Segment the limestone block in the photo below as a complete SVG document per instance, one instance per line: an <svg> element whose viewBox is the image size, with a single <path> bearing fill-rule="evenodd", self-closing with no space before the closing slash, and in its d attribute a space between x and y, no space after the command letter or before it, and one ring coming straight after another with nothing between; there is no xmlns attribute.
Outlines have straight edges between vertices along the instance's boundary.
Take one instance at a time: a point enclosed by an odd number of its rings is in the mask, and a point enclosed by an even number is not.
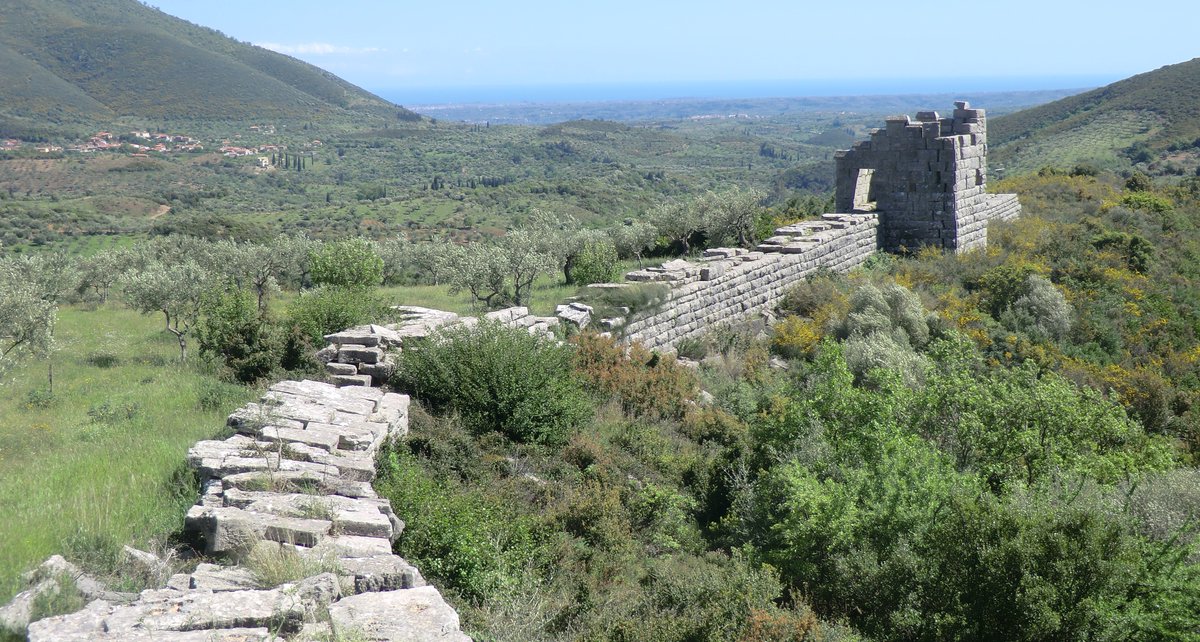
<svg viewBox="0 0 1200 642"><path fill-rule="evenodd" d="M387 359L377 363L366 363L358 364L357 369L357 374L368 375L371 377L373 382L384 382L390 379L395 370L396 366L395 362Z"/></svg>
<svg viewBox="0 0 1200 642"><path fill-rule="evenodd" d="M360 364L364 363L371 364L382 361L384 357L382 349L377 347L369 347L353 344L346 344L341 346L338 355L339 362L343 363Z"/></svg>
<svg viewBox="0 0 1200 642"><path fill-rule="evenodd" d="M371 557L391 554L391 542L385 538L366 537L353 535L339 535L325 538L320 542L320 549L331 551L339 557Z"/></svg>
<svg viewBox="0 0 1200 642"><path fill-rule="evenodd" d="M293 442L319 448L327 452L336 449L340 441L340 435L338 431L312 427L299 430L291 428L268 426L262 429L260 436L264 441L289 443Z"/></svg>
<svg viewBox="0 0 1200 642"><path fill-rule="evenodd" d="M516 324L519 320L529 316L529 309L526 307L514 307L487 313L482 316L487 319L506 325Z"/></svg>
<svg viewBox="0 0 1200 642"><path fill-rule="evenodd" d="M339 386L357 386L370 387L372 384L372 377L369 375L335 375L331 377L332 381Z"/></svg>
<svg viewBox="0 0 1200 642"><path fill-rule="evenodd" d="M333 517L333 527L335 531L345 535L349 535L378 538L390 540L393 536L392 525L387 516L375 509L369 508L365 510L338 510Z"/></svg>
<svg viewBox="0 0 1200 642"><path fill-rule="evenodd" d="M326 372L332 375L350 375L357 374L357 367L352 364L332 361L325 364L325 368Z"/></svg>
<svg viewBox="0 0 1200 642"><path fill-rule="evenodd" d="M335 627L345 630L357 630L374 640L418 642L470 642L470 638L461 633L458 616L433 587L425 586L398 591L362 593L342 599L330 608L330 617Z"/></svg>
<svg viewBox="0 0 1200 642"><path fill-rule="evenodd" d="M325 539L333 524L328 520L294 518L262 513L258 513L230 507L217 508L194 506L188 511L185 521L185 530L197 533L203 538L206 552L211 554L245 549L256 540L267 540L310 547L315 546Z"/></svg>
<svg viewBox="0 0 1200 642"><path fill-rule="evenodd" d="M574 302L569 304L561 305L556 306L556 315L565 322L570 323L581 329L586 328L590 321L593 308L585 304Z"/></svg>
<svg viewBox="0 0 1200 642"><path fill-rule="evenodd" d="M337 358L338 346L334 344L330 344L315 353L314 358L320 363L327 363L336 359Z"/></svg>
<svg viewBox="0 0 1200 642"><path fill-rule="evenodd" d="M188 579L186 589L200 589L214 592L257 589L259 587L257 578L249 571L240 567L219 566L215 564L201 563L192 574L184 576Z"/></svg>
<svg viewBox="0 0 1200 642"><path fill-rule="evenodd" d="M351 345L370 347L375 347L380 345L381 337L377 334L371 332L367 329L361 329L355 328L324 336L324 339L330 343L340 346Z"/></svg>
<svg viewBox="0 0 1200 642"><path fill-rule="evenodd" d="M724 264L718 263L714 263L701 269L700 276L703 281L713 281L723 276L725 272L725 268Z"/></svg>

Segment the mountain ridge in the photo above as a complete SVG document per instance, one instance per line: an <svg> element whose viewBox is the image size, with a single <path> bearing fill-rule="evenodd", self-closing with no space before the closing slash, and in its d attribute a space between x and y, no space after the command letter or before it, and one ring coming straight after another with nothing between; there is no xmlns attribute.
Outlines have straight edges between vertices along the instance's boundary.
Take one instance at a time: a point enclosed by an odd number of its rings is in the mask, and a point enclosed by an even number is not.
<svg viewBox="0 0 1200 642"><path fill-rule="evenodd" d="M994 119L989 124L989 136L996 160L1020 171L1035 170L1044 165L1066 166L1083 163L1110 169L1124 169L1136 163L1154 164L1169 153L1185 151L1181 166L1200 165L1196 143L1200 141L1200 57L1136 75L1093 90Z"/></svg>
<svg viewBox="0 0 1200 642"><path fill-rule="evenodd" d="M419 116L309 63L225 36L218 31L179 19L133 0L96 0L77 4L62 0L9 0L0 27L0 122L61 125L108 121L117 118L144 119L296 120L355 115L416 120Z"/></svg>

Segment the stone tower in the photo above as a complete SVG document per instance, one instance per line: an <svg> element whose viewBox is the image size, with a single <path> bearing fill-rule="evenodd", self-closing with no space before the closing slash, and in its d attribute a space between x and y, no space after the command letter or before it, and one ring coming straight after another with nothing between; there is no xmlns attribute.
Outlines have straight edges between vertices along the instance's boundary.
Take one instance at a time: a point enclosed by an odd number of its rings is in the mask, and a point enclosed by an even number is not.
<svg viewBox="0 0 1200 642"><path fill-rule="evenodd" d="M970 108L967 102L958 102L951 118L941 118L936 111L919 112L914 120L907 116L888 117L885 128L874 131L871 137L836 155L836 211L841 212L878 212L880 219L880 249L895 252L930 246L959 252L987 245L987 225L992 219L1006 220L1019 217L1020 207L1015 194L995 195L986 193L986 119L984 110Z"/></svg>

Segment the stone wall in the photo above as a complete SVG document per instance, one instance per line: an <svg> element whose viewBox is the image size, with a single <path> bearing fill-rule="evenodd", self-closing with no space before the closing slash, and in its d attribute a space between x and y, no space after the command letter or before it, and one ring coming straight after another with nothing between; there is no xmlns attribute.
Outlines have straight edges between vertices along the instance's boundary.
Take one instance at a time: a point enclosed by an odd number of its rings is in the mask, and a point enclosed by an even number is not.
<svg viewBox="0 0 1200 642"><path fill-rule="evenodd" d="M188 462L201 478L202 496L187 514L185 529L197 536L204 552L228 564L200 564L194 572L172 576L164 589L144 591L131 601L96 599L79 612L32 622L28 633L30 642L311 642L334 639L431 642L470 642L459 628L458 615L409 563L392 553L392 542L404 527L386 499L378 497L372 487L375 455L387 438L407 434L409 397L372 388L342 387L310 381L286 381L272 386L259 402L234 411L227 423L237 434L222 441L200 441L188 452ZM314 575L276 586L266 586L246 559L257 557L302 560Z"/></svg>
<svg viewBox="0 0 1200 642"><path fill-rule="evenodd" d="M926 245L957 252L986 246L989 222L1017 218L1022 210L1016 195L986 193L986 112L959 101L951 117L943 118L933 111L886 119L886 126L837 156L836 213L825 214L819 219L780 228L752 251L738 248L710 248L697 261L677 260L627 274L625 283L591 285L597 289L630 287L636 283L655 282L668 286L664 300L654 311L597 319L588 303L576 300L557 307L558 320L579 327L598 327L656 350L674 350L680 341L700 337L717 327L770 311L790 286L818 269L849 271L878 251L914 250ZM418 308L402 308L413 311L414 318L391 326L365 326L327 337L331 343L320 355L336 383L377 386L389 360L388 349L399 350L405 336L422 337L440 324L473 322L453 314ZM535 332L549 332L556 319L532 317L524 307L485 315Z"/></svg>
<svg viewBox="0 0 1200 642"><path fill-rule="evenodd" d="M371 324L353 327L324 337L329 344L316 354L317 361L323 363L330 381L339 386L380 386L388 381L395 369L395 358L404 348L405 343L419 342L438 328L460 325L472 325L479 322L480 317L464 316L449 312L414 306L395 306L392 311L402 320L384 325ZM481 318L499 323L506 326L526 329L529 333L553 336L552 329L560 324L558 317L539 317L531 314L527 307L521 306L485 313Z"/></svg>
<svg viewBox="0 0 1200 642"><path fill-rule="evenodd" d="M1011 217L1011 202L986 193L987 164L986 114L983 109L973 109L965 102L958 102L952 116L944 119L935 111L919 112L914 120L907 116L889 117L885 127L872 133L869 140L856 143L853 148L836 155L836 209L843 212L876 211L880 214L881 248L888 251L914 250L926 245L959 252L986 245L987 221Z"/></svg>
<svg viewBox="0 0 1200 642"><path fill-rule="evenodd" d="M699 337L716 327L767 311L775 305L784 292L800 278L820 268L844 272L859 265L875 252L878 246L878 220L875 214L825 214L821 221L807 222L777 229L776 234L759 245L756 251L727 248L707 250L699 262L673 261L661 267L632 272L627 275L628 282L663 282L671 287L669 298L655 314L632 320L618 329L629 341L637 341L652 349L671 349L683 339Z"/></svg>

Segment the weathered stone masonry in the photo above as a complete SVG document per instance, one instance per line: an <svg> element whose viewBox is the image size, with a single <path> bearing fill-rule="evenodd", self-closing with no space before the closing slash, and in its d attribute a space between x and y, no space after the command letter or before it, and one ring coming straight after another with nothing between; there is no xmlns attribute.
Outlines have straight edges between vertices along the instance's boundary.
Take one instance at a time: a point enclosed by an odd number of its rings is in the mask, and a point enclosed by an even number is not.
<svg viewBox="0 0 1200 642"><path fill-rule="evenodd" d="M251 550L285 551L315 560L329 571L278 586L262 586L258 577L243 565L200 564L193 573L174 575L163 590L146 590L131 600L96 599L77 613L43 619L28 626L30 642L312 642L335 639L411 642L470 642L460 630L458 615L412 565L392 553L392 542L404 528L387 501L372 490L375 455L386 439L407 434L409 397L374 388L344 387L310 381L286 381L273 385L258 404L249 404L230 415L228 424L237 434L222 441L200 441L188 452L188 462L202 478L202 496L187 514L185 529L198 535L207 554L228 555L231 562Z"/></svg>
<svg viewBox="0 0 1200 642"><path fill-rule="evenodd" d="M681 340L700 337L715 327L770 310L788 288L800 278L821 268L844 272L860 265L876 251L914 250L924 246L959 252L986 246L989 222L1018 218L1021 208L1015 194L986 194L986 113L959 101L951 118L940 118L936 112L919 112L915 120L902 116L887 119L886 127L837 157L836 213L823 215L820 221L804 222L779 229L753 251L725 248L707 250L699 262L677 261L627 274L627 282L661 281L671 286L668 299L658 312L642 318L600 320L604 327L653 349L672 350ZM564 307L561 315L579 313Z"/></svg>
<svg viewBox="0 0 1200 642"><path fill-rule="evenodd" d="M880 248L892 252L928 246L959 252L987 245L987 223L992 220L1007 220L1019 215L1020 207L1015 195L990 195L986 193L986 115L983 109L971 109L967 102L958 102L951 118L940 118L937 112L919 112L914 120L905 115L886 119L886 127L872 133L869 140L856 143L852 149L838 153L836 160L836 209L841 212L876 211L880 217Z"/></svg>
<svg viewBox="0 0 1200 642"><path fill-rule="evenodd" d="M1016 195L986 193L986 112L959 101L951 117L942 119L935 111L888 118L885 127L837 156L836 207L840 213L824 214L821 218L780 228L754 249L720 248L707 250L698 261L677 260L627 274L625 283L592 286L603 288L628 287L640 282L659 282L669 287L663 303L655 312L629 318L594 319L591 307L579 301L559 306L558 318L575 326L596 326L653 349L672 351L681 340L700 337L714 328L769 311L797 280L821 268L848 272L878 251L914 250L927 245L956 253L986 246L988 223L1017 218L1021 210ZM389 351L399 350L402 339L424 337L437 326L470 321L448 313L412 308L413 318L392 326L365 326L327 337L332 344L319 354L334 380L341 385L378 385L382 373L390 371ZM524 307L487 314L500 322L546 333L556 320L530 316Z"/></svg>
<svg viewBox="0 0 1200 642"><path fill-rule="evenodd" d="M796 280L819 268L846 271L859 265L877 250L878 218L874 213L858 214L825 214L821 222L806 222L778 229L776 235L758 246L758 251L724 248L705 251L703 262L673 261L662 266L628 273L627 280L634 282L658 281L671 285L670 298L655 314L633 320L620 329L628 340L637 341L652 349L672 348L682 339L700 336L716 326L769 310Z"/></svg>
<svg viewBox="0 0 1200 642"><path fill-rule="evenodd" d="M673 350L681 340L700 337L715 328L769 311L797 280L821 268L848 272L878 251L914 250L927 245L957 253L986 246L988 223L1017 218L1021 210L1016 195L986 193L986 113L960 101L950 118L942 118L935 112L919 112L915 120L905 116L887 118L886 127L837 156L836 206L840 213L824 214L819 221L807 221L780 228L754 249L720 248L707 250L698 261L677 260L627 274L625 283L592 286L602 288L628 287L640 282L659 282L669 287L663 303L655 312L629 318L594 319L591 307L579 301L559 306L558 318L577 327L596 326L657 350ZM440 325L471 321L448 313L412 308L413 318L390 327L365 326L327 337L332 344L319 355L337 384L376 385L390 360L387 350L398 350L403 338L421 338ZM547 333L556 320L530 316L524 307L487 314L499 322ZM384 348L359 350L365 345Z"/></svg>

